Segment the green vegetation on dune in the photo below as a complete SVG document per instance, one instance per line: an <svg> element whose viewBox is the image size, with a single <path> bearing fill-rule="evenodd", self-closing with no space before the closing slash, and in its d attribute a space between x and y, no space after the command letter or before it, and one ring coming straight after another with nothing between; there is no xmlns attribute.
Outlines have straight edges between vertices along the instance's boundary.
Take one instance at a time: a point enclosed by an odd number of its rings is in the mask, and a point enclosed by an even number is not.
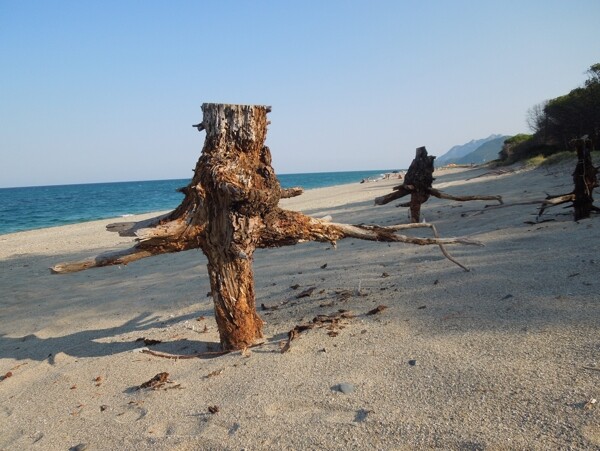
<svg viewBox="0 0 600 451"><path fill-rule="evenodd" d="M577 157L576 153L571 151L562 151L546 156L540 154L527 158L523 160L526 166L541 167L547 167L556 165L564 162L568 162L572 165L576 164ZM600 151L594 151L591 155L594 162L600 161Z"/></svg>
<svg viewBox="0 0 600 451"><path fill-rule="evenodd" d="M501 162L505 164L526 160L542 161L546 164L559 161L563 161L565 157L559 157L560 153L572 154L565 150L570 148L570 142L574 139L580 138L586 135L592 140L593 146L597 148L600 138L600 62L591 66L587 72L589 76L582 87L575 88L567 94L534 106L528 112L528 123L534 132L532 135L520 134L505 140L499 155Z"/></svg>

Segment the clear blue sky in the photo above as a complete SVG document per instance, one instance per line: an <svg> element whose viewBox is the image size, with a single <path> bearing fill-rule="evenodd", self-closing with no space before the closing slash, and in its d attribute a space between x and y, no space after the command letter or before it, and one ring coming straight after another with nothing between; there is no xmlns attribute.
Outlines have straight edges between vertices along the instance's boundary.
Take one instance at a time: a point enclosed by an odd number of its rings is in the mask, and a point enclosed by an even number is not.
<svg viewBox="0 0 600 451"><path fill-rule="evenodd" d="M527 132L526 113L532 105L566 93L584 82L589 65L600 62L600 1L595 0L363 1L308 0L296 1L127 1L52 1L0 0L0 187L109 181L190 178L205 137L190 126L201 120L200 104L207 102L272 104L268 141L277 173L336 171L408 167L416 147L424 145L436 156L454 146L495 133L512 134Z"/></svg>

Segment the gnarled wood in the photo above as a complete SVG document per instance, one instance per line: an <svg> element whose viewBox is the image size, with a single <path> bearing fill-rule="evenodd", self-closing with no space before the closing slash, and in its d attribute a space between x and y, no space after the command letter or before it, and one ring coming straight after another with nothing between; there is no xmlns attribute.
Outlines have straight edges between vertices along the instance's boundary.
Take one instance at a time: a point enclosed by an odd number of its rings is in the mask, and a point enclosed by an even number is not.
<svg viewBox="0 0 600 451"><path fill-rule="evenodd" d="M185 196L181 204L170 214L137 223L119 223L109 226L110 230L136 237L138 243L131 249L108 254L81 262L57 265L51 269L59 274L112 264L120 264L153 255L196 248L201 248L208 260L208 270L221 344L224 350L242 349L250 346L262 336L262 321L256 311L252 261L255 249L295 244L304 241L320 241L333 242L348 237L375 241L398 242L422 245L439 245L445 256L466 270L466 268L451 257L444 248L444 244L481 244L476 241L463 238L440 238L432 224L413 224L388 227L361 225L335 224L326 219L316 219L298 212L284 210L278 207L280 198L299 194L298 190L282 190L272 167L270 151L265 145L267 118L270 106L203 104L203 121L195 127L206 132L206 139L191 182L181 190ZM433 239L398 235L398 231L421 227L432 228L434 235Z"/></svg>
<svg viewBox="0 0 600 451"><path fill-rule="evenodd" d="M574 218L576 221L590 217L592 211L597 211L593 205L593 190L600 185L597 178L598 170L593 164L591 156L592 142L586 137L573 142L577 151L578 161L573 175L575 200L573 201L574 213Z"/></svg>
<svg viewBox="0 0 600 451"><path fill-rule="evenodd" d="M420 223L420 215L421 205L429 199L429 189L432 185L434 178L433 176L435 156L429 156L425 147L420 147L416 149L416 155L407 172L404 179L404 186L412 188L409 208L412 222L416 223Z"/></svg>
<svg viewBox="0 0 600 451"><path fill-rule="evenodd" d="M574 171L572 175L574 183L574 188L571 193L555 196L550 196L542 202L538 214L538 218L542 215L547 208L553 206L569 202L573 203L575 221L590 217L592 211L596 212L600 211L597 207L593 205L593 190L600 185L597 178L598 170L593 164L591 156L592 146L592 141L585 136L581 138L571 141L577 153L578 160Z"/></svg>
<svg viewBox="0 0 600 451"><path fill-rule="evenodd" d="M393 188L393 192L375 199L375 205L383 205L410 194L411 198L410 202L400 204L397 206L409 207L411 220L414 224L420 222L420 215L421 205L427 201L431 195L438 198L460 201L485 200L495 200L502 204L502 196L485 196L481 195L461 196L456 196L445 193L432 187L434 167L433 162L436 156L428 156L427 151L425 147L420 147L416 149L416 155L409 168L404 179L404 183Z"/></svg>

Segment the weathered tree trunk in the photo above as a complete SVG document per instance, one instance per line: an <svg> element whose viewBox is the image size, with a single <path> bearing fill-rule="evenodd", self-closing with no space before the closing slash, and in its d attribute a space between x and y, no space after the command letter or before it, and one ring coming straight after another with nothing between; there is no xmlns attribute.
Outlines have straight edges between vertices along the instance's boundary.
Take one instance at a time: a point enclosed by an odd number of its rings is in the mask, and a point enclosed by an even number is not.
<svg viewBox="0 0 600 451"><path fill-rule="evenodd" d="M538 218L543 214L546 208L569 202L573 202L574 212L574 220L576 221L590 217L592 211L599 212L599 208L593 205L593 190L600 185L597 178L598 168L594 167L591 156L592 142L586 137L571 141L576 150L578 159L575 169L573 173L574 189L571 193L555 196L550 196L542 202L538 214Z"/></svg>
<svg viewBox="0 0 600 451"><path fill-rule="evenodd" d="M415 224L386 227L329 223L326 219L315 219L298 212L284 210L278 207L279 198L300 194L300 189L282 190L272 167L270 151L264 144L267 130L267 117L270 107L246 105L203 104L203 121L195 127L207 133L201 156L196 165L194 176L189 185L180 190L186 195L180 206L168 215L139 223L110 224L109 229L125 235L135 235L139 242L132 249L115 252L80 262L58 264L52 268L53 272L64 273L113 264L125 264L130 261L162 253L201 248L208 260L208 270L221 344L224 350L242 349L251 345L262 336L262 321L256 311L252 262L255 249L295 244L302 241L317 241L334 242L346 237L377 241L400 242L422 245L429 244L439 245L445 256L468 271L445 251L444 245L456 243L481 245L477 241L461 238L440 238L432 224ZM432 229L435 238L424 238L401 235L397 231L425 226Z"/></svg>
<svg viewBox="0 0 600 451"><path fill-rule="evenodd" d="M215 307L215 313L223 349L238 349L249 346L262 336L262 322L256 313L252 259L263 225L263 215L277 207L280 197L281 188L272 168L270 152L264 144L266 137L268 108L263 106L207 104L202 107L204 115L203 123L207 134L202 155L195 170L205 198L201 208L206 222L206 233L202 249L208 259L208 268Z"/></svg>
<svg viewBox="0 0 600 451"><path fill-rule="evenodd" d="M599 185L597 180L598 168L594 167L591 158L591 140L587 139L580 139L575 142L575 146L577 151L578 161L573 174L574 186L574 193L575 198L573 202L574 210L574 218L576 221L590 217L592 211L598 209L593 204L593 190Z"/></svg>
<svg viewBox="0 0 600 451"><path fill-rule="evenodd" d="M416 155L411 164L404 178L403 184L395 187L393 192L375 199L375 205L383 205L410 194L411 198L410 202L399 205L410 207L410 216L413 223L420 223L420 217L421 205L428 200L430 196L446 199L461 201L480 200L495 200L502 204L502 200L501 196L453 196L445 193L432 187L434 167L433 162L436 156L428 156L427 151L425 147L420 147L416 149Z"/></svg>
<svg viewBox="0 0 600 451"><path fill-rule="evenodd" d="M429 188L431 188L434 178L433 176L435 156L429 156L425 147L420 147L416 149L416 155L409 168L404 179L404 185L412 186L410 205L411 219L412 223L420 223L420 216L421 204L425 203L429 198Z"/></svg>

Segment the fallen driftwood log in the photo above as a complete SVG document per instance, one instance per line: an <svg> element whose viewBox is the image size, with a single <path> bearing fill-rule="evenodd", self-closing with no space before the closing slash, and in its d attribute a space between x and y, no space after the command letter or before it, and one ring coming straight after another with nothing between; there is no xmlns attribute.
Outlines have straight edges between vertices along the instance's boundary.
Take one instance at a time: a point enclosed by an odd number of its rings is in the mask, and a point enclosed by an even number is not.
<svg viewBox="0 0 600 451"><path fill-rule="evenodd" d="M443 199L459 201L486 200L494 200L502 204L502 196L492 196L477 195L463 196L456 196L445 193L432 187L434 167L433 161L436 156L429 156L425 147L420 147L416 149L416 155L411 164L404 178L403 184L394 187L392 193L376 198L375 205L383 205L410 194L411 198L410 202L400 204L399 206L410 208L410 217L412 222L416 223L420 222L420 217L421 205L427 201L431 195L432 196Z"/></svg>
<svg viewBox="0 0 600 451"><path fill-rule="evenodd" d="M105 254L83 261L57 264L51 270L56 273L68 273L106 265L125 264L154 255L200 248L208 259L208 270L222 350L245 349L262 337L262 321L256 311L252 262L255 249L291 245L304 241L322 241L334 244L337 240L350 237L366 240L440 246L445 256L466 269L449 256L443 245L456 243L481 245L479 242L465 238L440 238L432 224L412 224L387 227L331 223L326 219L316 219L298 212L285 210L277 207L283 191L271 165L270 149L264 145L267 131L267 117L270 107L249 105L203 104L203 121L195 127L206 132L206 139L191 182L182 191L186 197L171 214L140 223L123 225L111 224L110 229L137 236L137 244L130 249ZM402 235L397 232L416 227L432 228L434 238L424 238Z"/></svg>

